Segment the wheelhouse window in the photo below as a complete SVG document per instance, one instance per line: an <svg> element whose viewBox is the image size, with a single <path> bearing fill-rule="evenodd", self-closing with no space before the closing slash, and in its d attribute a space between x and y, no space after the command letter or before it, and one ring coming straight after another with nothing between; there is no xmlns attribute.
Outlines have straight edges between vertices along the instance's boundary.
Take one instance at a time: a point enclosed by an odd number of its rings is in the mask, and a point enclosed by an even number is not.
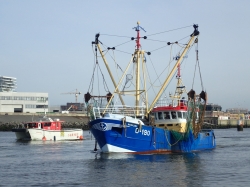
<svg viewBox="0 0 250 187"><path fill-rule="evenodd" d="M177 112L178 118L181 119L182 119L182 112Z"/></svg>
<svg viewBox="0 0 250 187"><path fill-rule="evenodd" d="M187 117L187 112L183 112L183 118L186 119Z"/></svg>
<svg viewBox="0 0 250 187"><path fill-rule="evenodd" d="M27 124L29 128L35 128L36 127L36 123L29 123Z"/></svg>
<svg viewBox="0 0 250 187"><path fill-rule="evenodd" d="M171 111L171 113L172 119L176 119L177 118L176 113L175 111Z"/></svg>
<svg viewBox="0 0 250 187"><path fill-rule="evenodd" d="M155 119L159 119L158 118L157 114L159 113L154 113Z"/></svg>
<svg viewBox="0 0 250 187"><path fill-rule="evenodd" d="M170 115L169 112L163 112L164 114L164 119L170 119Z"/></svg>
<svg viewBox="0 0 250 187"><path fill-rule="evenodd" d="M51 123L44 123L44 127L50 127L51 125Z"/></svg>
<svg viewBox="0 0 250 187"><path fill-rule="evenodd" d="M158 118L159 120L163 119L163 117L162 112L158 112Z"/></svg>

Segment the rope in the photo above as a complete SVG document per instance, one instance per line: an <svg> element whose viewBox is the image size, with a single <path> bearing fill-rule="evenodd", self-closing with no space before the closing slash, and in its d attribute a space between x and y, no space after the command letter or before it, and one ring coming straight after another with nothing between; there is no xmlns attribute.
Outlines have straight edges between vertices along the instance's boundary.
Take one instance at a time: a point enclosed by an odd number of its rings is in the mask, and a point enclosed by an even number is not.
<svg viewBox="0 0 250 187"><path fill-rule="evenodd" d="M166 44L162 46L151 51L147 53L150 60L150 66L152 66L154 70L156 77L154 81L150 76L149 72L153 69L147 65L149 64L145 64L146 74L145 79L149 79L149 88L147 88L147 91L152 91L156 93L155 88L155 87L159 87L162 85L161 80L161 79L166 73L167 71L169 74L169 69L171 64L174 60L172 55L173 51L173 44L180 49L179 51L183 50L179 48L184 48L186 44L182 44L178 42L174 42L172 43L164 41L151 39L147 39L146 37L140 37L142 38L153 41L154 42L163 42ZM170 57L169 62L160 74L158 74L150 56L150 52L154 52L167 47L170 45ZM91 93L95 89L94 86L95 73L96 73L98 80L98 90L100 96L100 87L102 83L104 86L105 91L109 91L108 86L103 73L100 66L98 62L98 58L97 51L97 45L95 45L95 52L92 44L93 52L95 53L94 58L95 64L93 68L93 74L91 79L91 83L89 87L89 91L91 88ZM104 46L105 51L104 49L103 54L105 56L110 56L113 60L117 68L116 71L117 76L119 76L118 67L122 71L123 71L119 65L118 64L115 56L115 50L121 53L125 53L131 55L131 53L127 53L126 51L119 50L115 48L119 48L123 45L127 44L134 41L133 38L127 36L123 36L106 34L101 34L106 36L117 37L130 38L130 40L119 44L114 47L110 48L106 46L107 45L99 41L99 44L103 46ZM182 27L175 29L169 30L153 34L147 35L148 36L152 36L161 34L182 29L189 27L190 27L194 26L192 25L188 26ZM124 87L125 88L132 86L135 83L131 82L130 83L132 84L125 84ZM188 35L183 38L174 41L180 41L188 37L190 37L190 35ZM103 81L103 83L99 82L99 77L102 77ZM164 94L166 94L165 90L169 87L169 83L164 90ZM155 85L155 84L158 80L160 84L161 85ZM141 85L143 81L141 76L140 79ZM170 82L173 80L174 76L172 76L170 80ZM191 47L187 50L187 54L189 52ZM114 49L110 51L109 49ZM168 47L167 50L165 51L168 51ZM164 43L160 44L161 45Z"/></svg>
<svg viewBox="0 0 250 187"><path fill-rule="evenodd" d="M108 36L112 36L119 37L132 38L129 36L123 36L115 35L105 34L101 34L99 35Z"/></svg>
<svg viewBox="0 0 250 187"><path fill-rule="evenodd" d="M95 54L95 50L97 52L96 46L95 45L95 49L94 51L93 46L92 44L92 48L94 55L94 62L93 71L90 83L88 90L88 92L92 93L93 91L93 86L94 78L94 74L96 67L97 61L96 57L97 59L97 54ZM91 91L90 92L90 87L91 87ZM92 85L92 88L91 86Z"/></svg>
<svg viewBox="0 0 250 187"><path fill-rule="evenodd" d="M179 40L178 41L178 42L188 37L190 37L190 35L187 36Z"/></svg>
<svg viewBox="0 0 250 187"><path fill-rule="evenodd" d="M149 35L146 36L151 36L160 34L168 32L175 31L181 29L188 28L186 27L191 27L194 25L190 25L188 26L182 27L175 29L173 29L161 32Z"/></svg>
<svg viewBox="0 0 250 187"><path fill-rule="evenodd" d="M160 47L154 50L149 51L151 52L151 53L155 51L159 50L163 48L168 47L168 45L166 45L161 47Z"/></svg>
<svg viewBox="0 0 250 187"><path fill-rule="evenodd" d="M167 141L170 147L175 145L176 144L183 138L183 134L182 136L179 137L181 138L174 143L172 144L171 145L168 139L166 134L166 130L164 130L164 133Z"/></svg>
<svg viewBox="0 0 250 187"><path fill-rule="evenodd" d="M198 54L198 42L197 44L196 51L197 55L196 56L199 70L200 77L202 90L204 90L203 85L203 83L201 73L199 61Z"/></svg>
<svg viewBox="0 0 250 187"><path fill-rule="evenodd" d="M110 91L109 90L105 79L104 74L103 74L101 69L99 65L98 66L98 67L100 71L103 78L103 85L106 92Z"/></svg>
<svg viewBox="0 0 250 187"><path fill-rule="evenodd" d="M198 44L197 42L196 49L196 61L194 73L192 87L193 90L195 75L196 71L196 67L198 66L200 78L202 90L204 90L202 78L201 73L199 61L198 54Z"/></svg>
<svg viewBox="0 0 250 187"><path fill-rule="evenodd" d="M165 31L161 32L148 35L145 36L151 36L160 34L174 31L186 28L194 26L192 25L188 25L190 26L186 26L178 28ZM119 37L128 38L132 38L129 36L121 36L117 35L105 34L101 34L99 35L106 36Z"/></svg>
<svg viewBox="0 0 250 187"><path fill-rule="evenodd" d="M129 41L119 44L114 47L116 47L120 46L133 41L134 40L129 40Z"/></svg>
<svg viewBox="0 0 250 187"><path fill-rule="evenodd" d="M171 67L169 67L171 63L173 60L171 60L168 65L168 66L164 68L162 72L158 75L155 69L155 67L154 69L157 76L156 80L152 83L153 82L150 82L151 86L149 89L148 87L148 91L152 86L153 84L154 86L154 84L158 79L160 81L159 77L161 77L161 76L165 71L168 67L168 69ZM152 62L150 57L149 56L150 62ZM155 66L153 64L153 63L151 63L153 67ZM160 87L161 85L157 86L154 87ZM161 81L160 84L162 84Z"/></svg>
<svg viewBox="0 0 250 187"><path fill-rule="evenodd" d="M117 37L130 38L131 40L124 42L115 46L116 47L123 45L130 42L135 41L128 36L110 35L112 34L99 34L105 36ZM170 32L182 29L190 27L194 26L193 25L190 25L186 26L178 28L165 31L161 32L148 35L147 36L147 37L150 36L158 35L164 33ZM169 42L158 40L150 39L142 37L139 38L143 38L151 41L164 42L166 43L166 45L159 48L155 49L150 52L153 52L159 50L168 46L170 44L168 44ZM115 49L117 51L128 54L132 54L131 53ZM190 37L189 35L181 39L180 39L176 41L180 41L188 37ZM104 44L100 42L103 46ZM107 45L106 48L108 48ZM106 51L105 49L104 51Z"/></svg>

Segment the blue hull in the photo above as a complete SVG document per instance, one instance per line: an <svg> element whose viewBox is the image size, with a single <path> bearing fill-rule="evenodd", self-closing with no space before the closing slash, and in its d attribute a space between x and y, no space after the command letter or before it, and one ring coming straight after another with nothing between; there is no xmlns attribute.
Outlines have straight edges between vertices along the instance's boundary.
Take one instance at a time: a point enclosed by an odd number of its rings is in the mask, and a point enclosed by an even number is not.
<svg viewBox="0 0 250 187"><path fill-rule="evenodd" d="M161 128L143 125L141 126L134 123L126 122L126 126L124 128L122 120L116 119L112 119L100 118L90 122L89 125L92 133L97 141L99 146L103 152L120 152L143 153L148 153L171 152L190 152L204 150L208 149L212 149L216 147L215 138L213 130L205 130L201 131L196 139L194 137L192 131L189 131L189 137L185 140L176 140L170 131Z"/></svg>

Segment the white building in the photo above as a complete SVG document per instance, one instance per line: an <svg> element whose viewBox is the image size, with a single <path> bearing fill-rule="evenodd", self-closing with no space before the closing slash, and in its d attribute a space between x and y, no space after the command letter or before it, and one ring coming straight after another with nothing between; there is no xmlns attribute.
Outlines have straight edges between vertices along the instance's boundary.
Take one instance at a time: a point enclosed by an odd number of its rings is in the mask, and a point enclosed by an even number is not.
<svg viewBox="0 0 250 187"><path fill-rule="evenodd" d="M4 112L6 113L11 112L28 113L47 112L48 112L48 93L40 93L22 92L0 92L0 112Z"/></svg>
<svg viewBox="0 0 250 187"><path fill-rule="evenodd" d="M15 90L16 86L16 78L12 77L0 76L0 92L13 92Z"/></svg>
<svg viewBox="0 0 250 187"><path fill-rule="evenodd" d="M0 76L0 112L5 113L9 113L7 112L14 113L16 112L21 113L31 113L44 112L48 112L48 93L42 93L22 92L14 92L14 91L16 87L16 78L12 77Z"/></svg>

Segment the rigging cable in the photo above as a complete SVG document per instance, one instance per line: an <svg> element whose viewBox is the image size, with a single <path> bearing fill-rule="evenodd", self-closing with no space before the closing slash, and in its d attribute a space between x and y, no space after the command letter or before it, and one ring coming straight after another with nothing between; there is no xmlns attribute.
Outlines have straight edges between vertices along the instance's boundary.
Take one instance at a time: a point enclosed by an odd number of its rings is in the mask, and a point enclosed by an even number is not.
<svg viewBox="0 0 250 187"><path fill-rule="evenodd" d="M175 29L173 29L157 33L144 36L145 37L141 37L139 38L143 38L148 40L161 42L167 42L165 41L150 39L146 38L149 36L158 35L164 33L178 30L194 26L192 25L188 26L182 27ZM120 37L131 38L131 40L128 41L120 44L116 45L114 48L130 42L133 41L132 38L128 36L111 35L109 35L111 34L99 34L101 35L112 36L116 37ZM158 50L167 46L168 45L161 47L157 49L153 50L154 51ZM121 51L116 49L116 50L124 53L130 54L132 54L124 51ZM180 41L190 36L187 36L183 38L178 40L179 41Z"/></svg>
<svg viewBox="0 0 250 187"><path fill-rule="evenodd" d="M202 90L204 90L202 78L201 73L199 61L198 52L198 43L197 41L196 52L196 56L199 70L200 78ZM197 39L198 39L198 38L197 37Z"/></svg>
<svg viewBox="0 0 250 187"><path fill-rule="evenodd" d="M168 66L164 68L160 74L158 76L156 72L157 78L152 84L151 82L151 86L154 85L154 84L158 78L159 81L159 77L163 76L162 75L166 70L168 67L168 70L169 72L170 64L175 60L171 59L171 56L169 62ZM170 54L172 54L172 48L171 46ZM152 66L154 67L153 63ZM151 58L150 59L151 61ZM160 83L161 85L161 82ZM158 85L158 87L159 87L159 86Z"/></svg>
<svg viewBox="0 0 250 187"><path fill-rule="evenodd" d="M94 78L94 74L96 67L96 56L93 48L93 44L92 46L92 48L94 55L94 64L92 76L88 90L88 92L92 93L93 91L93 86ZM95 50L98 50L96 48L95 46ZM90 92L90 88L91 86L91 90Z"/></svg>
<svg viewBox="0 0 250 187"><path fill-rule="evenodd" d="M98 66L98 67L101 73L103 80L103 85L106 92L109 92L109 88L108 87L103 73L102 72L102 71L99 65Z"/></svg>
<svg viewBox="0 0 250 187"><path fill-rule="evenodd" d="M97 74L96 72L97 76L97 83L98 81L97 85L98 83L98 89L97 87L98 91L98 95L100 95L100 90L99 83L99 79L98 68L97 70ZM96 63L98 67L99 67L97 55L97 48L96 50Z"/></svg>
<svg viewBox="0 0 250 187"><path fill-rule="evenodd" d="M198 52L198 50L196 50L196 61L195 66L193 79L192 88L193 90L195 76L197 64L198 62L197 58Z"/></svg>
<svg viewBox="0 0 250 187"><path fill-rule="evenodd" d="M105 55L108 53L114 61L118 70L119 67L122 70L118 64L117 63L114 55L114 51L113 50L113 54L114 58L109 52L109 49L112 49L120 52L130 54L131 56L131 53L127 53L127 52L115 49L115 47L111 48L110 48L106 46L106 48L103 52L105 51ZM164 41L149 39L147 40L149 40L157 42L166 42L166 45L161 47L154 50L152 51L156 51L166 47L171 44L176 44L180 47L181 47L183 48L184 47L178 44L180 43L176 42L172 43ZM96 70L96 66L98 66L97 68L100 70L103 78L103 83L105 87L105 84L107 89L107 85L102 72L98 63L97 56L97 51L95 55L96 59L96 63L94 67L94 71ZM148 35L146 36L151 36L160 34L177 30L193 26L191 25L192 26L188 26L170 30ZM148 90L152 87L154 90L154 84L157 80L157 78L160 82L161 85L160 76L166 71L166 67L160 75L158 75L156 74L157 77L155 81L150 83L151 84L150 88L146 89ZM113 35L105 34L101 34L104 35L108 36L121 37L130 38L132 37L124 36ZM123 45L132 41L134 40L132 40L125 42L115 46L117 47ZM94 74L93 72L92 79L92 92L93 90L93 84L94 78ZM170 61L168 66L170 69L170 65L173 60L171 62L171 54L170 56ZM183 38L177 41L180 41L190 36L187 36ZM146 65L146 70L147 74L149 75L147 66ZM98 83L98 90L100 93L99 86L99 80ZM150 55L149 58L152 65L152 61L150 57ZM100 42L101 44L101 45L105 46L104 44ZM143 37L139 37L146 39L145 36ZM154 66L153 64L154 71L156 71ZM133 83L132 81L130 85L129 88ZM171 53L172 51L172 45L171 46ZM198 67L199 66L199 62L197 59L198 63ZM98 71L97 73L98 77L99 77ZM149 56L150 52L147 53ZM198 54L198 49L197 51L197 56ZM149 78L150 81L150 77L148 76ZM172 76L171 81L173 78ZM123 85L126 86L126 85L127 84ZM167 88L166 86L165 90ZM140 48L141 50L141 45ZM183 45L185 45L184 43ZM181 61L180 63L182 63ZM198 57L197 58L198 60ZM201 74L200 75L201 77ZM203 84L202 85L203 87Z"/></svg>
<svg viewBox="0 0 250 187"><path fill-rule="evenodd" d="M194 25L190 25L188 26L182 27L175 29L173 29L161 32L149 35L146 36L151 36L160 34L168 32L175 31L181 29L188 28L186 27L191 27Z"/></svg>
<svg viewBox="0 0 250 187"><path fill-rule="evenodd" d="M105 79L104 74L103 74L99 64L98 61L97 51L97 47L95 44L95 49L93 49L93 44L92 47L94 55L94 66L91 80L88 90L88 92L92 93L93 91L94 85L95 73L96 71L97 80L98 84L97 82L98 87L97 88L99 96L100 96L100 88L99 77L99 72L98 74L99 70L101 74L103 79L103 85L106 92L109 92L109 89ZM102 102L101 99L99 97L99 102L103 103Z"/></svg>
<svg viewBox="0 0 250 187"><path fill-rule="evenodd" d="M101 34L99 35L110 36L121 37L128 38L132 38L129 36L121 36L117 35L105 34Z"/></svg>
<svg viewBox="0 0 250 187"><path fill-rule="evenodd" d="M182 29L190 27L193 27L193 25L188 25L190 26L186 26L178 28L165 31L163 31L161 32L148 35L145 36L151 36L160 34L168 32L170 32ZM131 38L130 36L123 36L108 34L101 34L99 35L107 36L118 37Z"/></svg>

